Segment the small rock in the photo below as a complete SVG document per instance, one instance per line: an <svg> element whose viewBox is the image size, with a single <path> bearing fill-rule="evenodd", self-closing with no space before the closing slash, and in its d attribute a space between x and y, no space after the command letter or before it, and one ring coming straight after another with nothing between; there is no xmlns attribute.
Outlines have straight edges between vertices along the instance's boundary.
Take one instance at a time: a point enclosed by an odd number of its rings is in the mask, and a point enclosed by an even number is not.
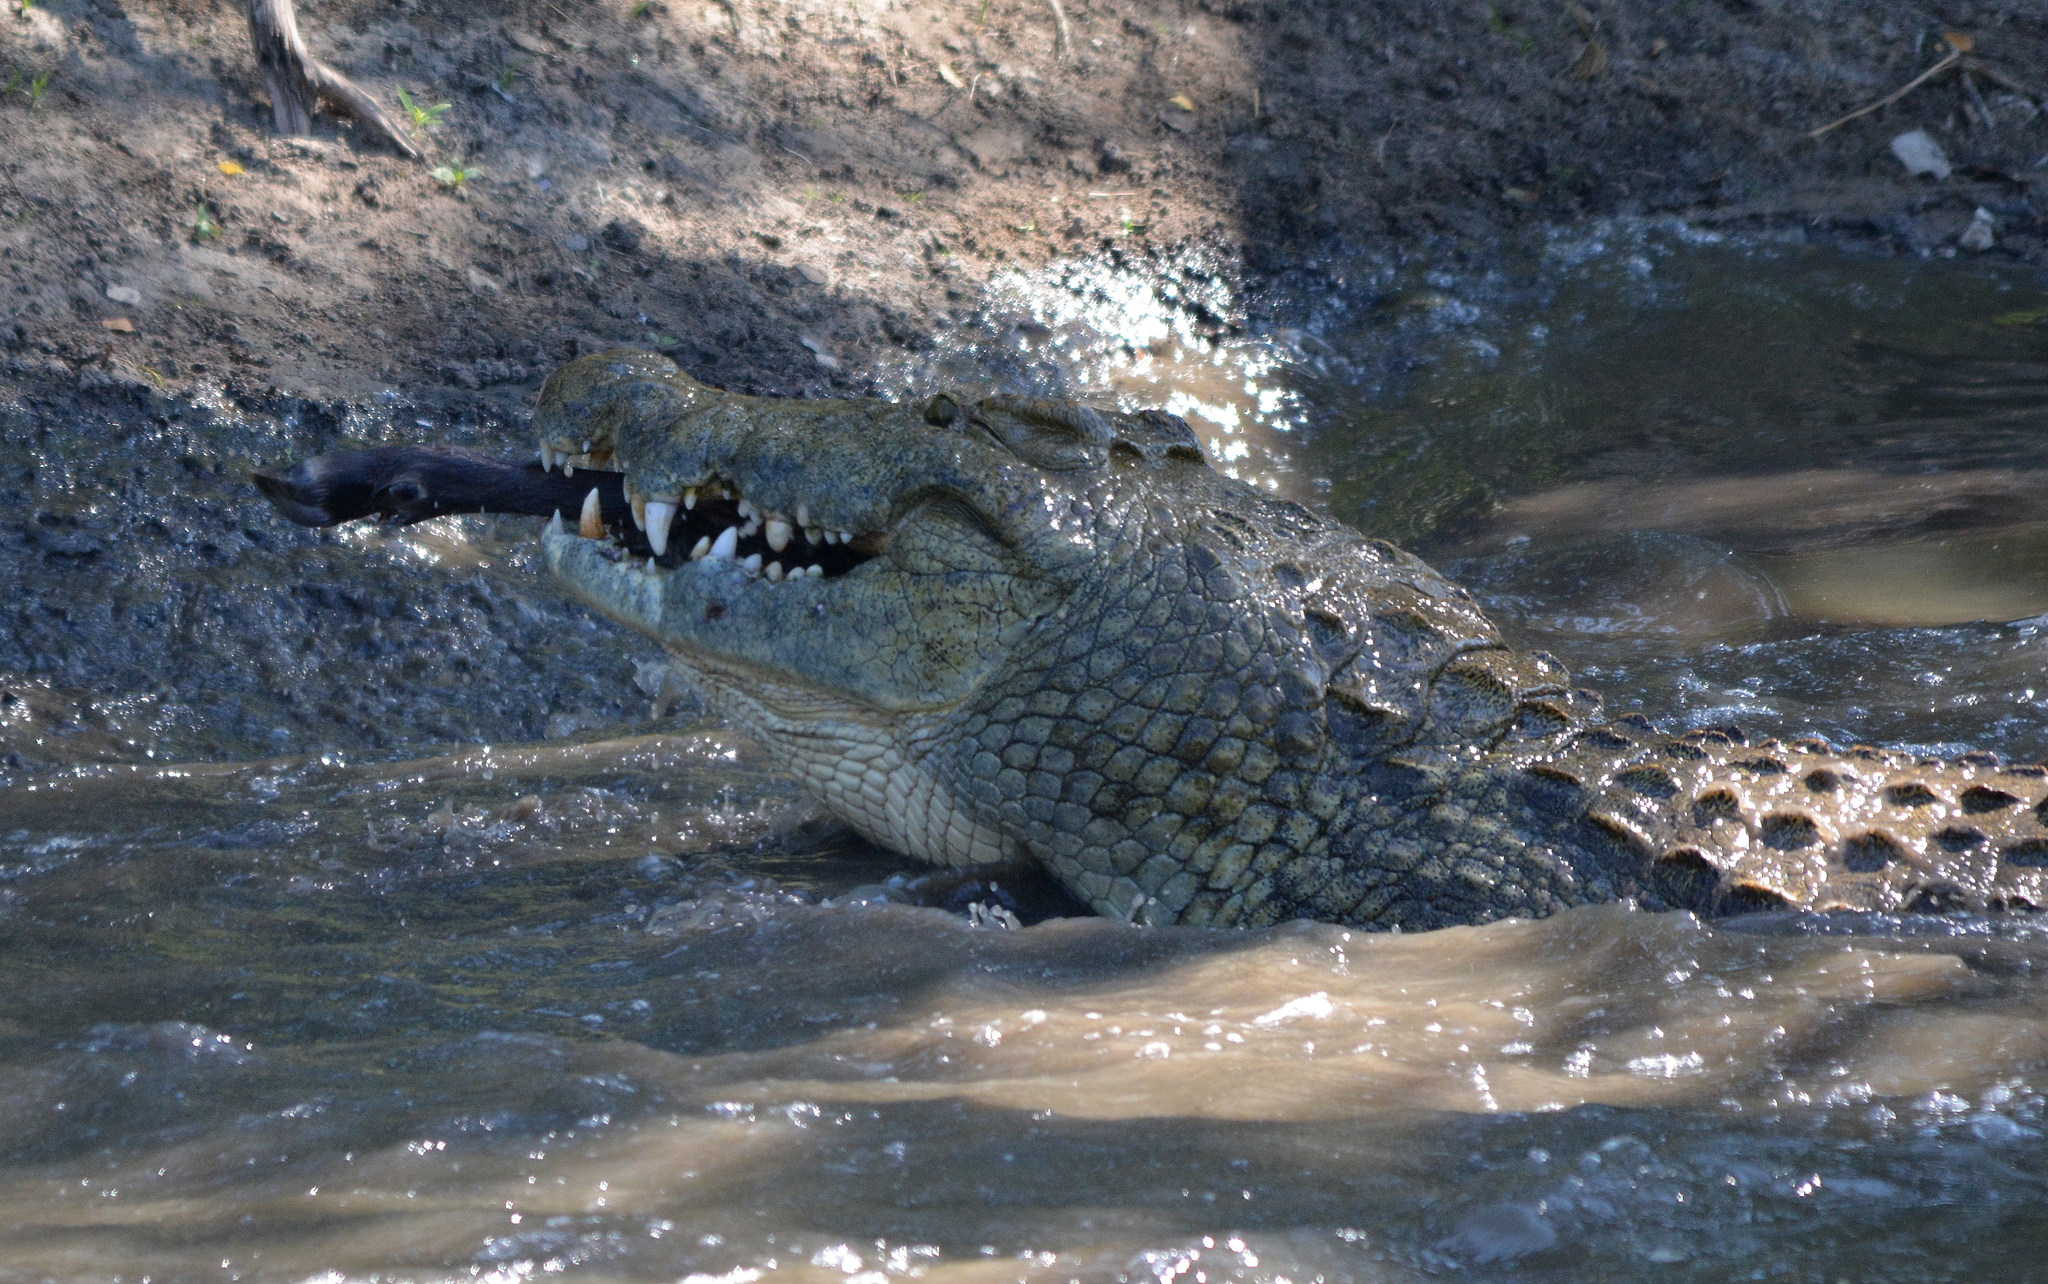
<svg viewBox="0 0 2048 1284"><path fill-rule="evenodd" d="M588 251L590 247L590 242L587 238L579 234L573 234L564 238L561 243L564 248L573 253L582 253Z"/></svg>
<svg viewBox="0 0 2048 1284"><path fill-rule="evenodd" d="M1944 180L1951 174L1953 167L1937 141L1924 130L1913 130L1894 137L1890 143L1891 151L1907 169L1909 178L1930 173L1937 181Z"/></svg>
<svg viewBox="0 0 2048 1284"><path fill-rule="evenodd" d="M1511 1260L1553 1247L1558 1239L1556 1232L1534 1209L1518 1204L1503 1203L1480 1208L1466 1214L1459 1222L1450 1245L1480 1264Z"/></svg>
<svg viewBox="0 0 2048 1284"><path fill-rule="evenodd" d="M644 229L636 222L629 220L615 220L605 226L601 233L601 238L610 248L622 253L634 253L641 247L644 239Z"/></svg>
<svg viewBox="0 0 2048 1284"><path fill-rule="evenodd" d="M822 340L813 335L799 335L799 341L804 347L812 352L818 364L828 370L837 370L841 368L841 363L829 350Z"/></svg>
<svg viewBox="0 0 2048 1284"><path fill-rule="evenodd" d="M101 324L103 328L112 332L127 334L134 333L136 328L132 321L125 317L102 320Z"/></svg>
<svg viewBox="0 0 2048 1284"><path fill-rule="evenodd" d="M1977 207L1971 222L1959 236L1957 243L1961 248L1979 252L1991 249L1995 244L1993 216L1984 207Z"/></svg>
<svg viewBox="0 0 2048 1284"><path fill-rule="evenodd" d="M138 305L142 302L142 296L139 290L132 287L115 285L108 285L105 290L106 297L111 300L133 306Z"/></svg>

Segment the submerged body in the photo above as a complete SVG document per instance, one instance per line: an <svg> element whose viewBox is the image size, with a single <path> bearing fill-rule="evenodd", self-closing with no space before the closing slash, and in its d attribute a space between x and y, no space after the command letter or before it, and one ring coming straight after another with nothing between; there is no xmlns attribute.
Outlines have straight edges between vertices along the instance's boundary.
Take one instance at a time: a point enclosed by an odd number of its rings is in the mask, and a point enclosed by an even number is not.
<svg viewBox="0 0 2048 1284"><path fill-rule="evenodd" d="M547 381L536 416L545 461L571 473L399 450L317 460L259 481L292 519L318 524L381 512L409 520L444 512L581 510L581 521L543 534L548 565L581 601L660 642L710 705L748 730L834 812L875 841L932 864L1035 860L1099 913L1142 921L1248 926L1297 917L1407 930L1532 915L1626 895L1669 908L2033 909L2048 903L2048 771L1972 755L1947 763L1813 742L1747 744L1733 728L1666 737L1640 718L1608 722L1552 656L1513 651L1466 593L1402 550L1210 471L1187 427L1176 419L1021 397L925 404L747 398L707 389L658 356L616 351L574 361Z"/></svg>

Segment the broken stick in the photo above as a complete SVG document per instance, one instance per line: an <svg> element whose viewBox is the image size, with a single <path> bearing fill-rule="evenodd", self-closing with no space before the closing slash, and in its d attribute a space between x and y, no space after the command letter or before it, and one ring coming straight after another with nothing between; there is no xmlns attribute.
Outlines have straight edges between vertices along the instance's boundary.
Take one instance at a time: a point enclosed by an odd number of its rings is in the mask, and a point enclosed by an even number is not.
<svg viewBox="0 0 2048 1284"><path fill-rule="evenodd" d="M309 134L314 106L321 99L383 135L404 155L417 159L419 152L373 98L340 73L312 57L298 29L293 0L248 0L248 23L257 61L272 101L275 129L282 136Z"/></svg>

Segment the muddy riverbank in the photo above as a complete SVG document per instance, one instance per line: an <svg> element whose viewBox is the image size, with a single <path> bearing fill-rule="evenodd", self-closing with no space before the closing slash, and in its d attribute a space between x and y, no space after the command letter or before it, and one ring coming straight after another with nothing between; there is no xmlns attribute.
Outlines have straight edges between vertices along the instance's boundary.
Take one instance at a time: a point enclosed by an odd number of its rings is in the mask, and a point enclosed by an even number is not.
<svg viewBox="0 0 2048 1284"><path fill-rule="evenodd" d="M415 163L323 117L312 140L272 138L237 5L214 0L54 0L10 9L0 24L7 155L0 160L0 373L16 398L112 387L175 394L222 386L234 400L368 398L393 389L412 401L514 410L551 366L595 345L659 347L706 381L737 389L811 394L872 389L877 369L978 316L991 275L1093 253L1145 258L1195 244L1248 283L1299 273L1335 245L1465 260L1507 234L1610 216L1670 216L1726 230L1774 229L1905 252L2038 260L2048 249L2048 84L2048 12L2030 3L1606 3L1589 9L1520 3L1257 4L1226 0L1003 0L956 4L758 0L448 5L337 0L304 10L313 50L393 105L401 88L427 114ZM1812 141L1803 134L1904 84L1951 52L1947 31L1974 45L1968 84L1952 68L1892 105ZM1907 176L1888 141L1925 129L1954 168L1943 180ZM1301 288L1246 316L1195 315L1211 330L1280 321ZM1993 219L1991 249L1956 248L1980 207Z"/></svg>
<svg viewBox="0 0 2048 1284"><path fill-rule="evenodd" d="M1582 17L1529 5L1065 3L905 4L313 4L303 14L316 52L391 101L400 88L429 115L413 163L325 118L308 141L271 137L235 4L53 0L0 16L6 155L0 158L0 536L10 568L0 672L24 683L6 733L19 770L85 758L258 753L558 735L616 722L663 695L651 652L539 589L522 532L485 522L315 538L251 509L243 468L348 442L419 438L521 449L525 403L549 368L580 351L621 343L663 349L708 383L772 393L899 392L932 381L1099 392L1110 385L1079 367L1122 346L1142 357L1220 341L1301 352L1332 316L1456 314L1430 281L1515 276L1498 245L1618 219L1996 265L2041 260L2048 126L2039 101L1980 75L1966 88L1951 73L1813 143L1800 132L1881 95L1944 56L1953 29L2001 76L2048 65L2048 19L2031 5L1879 5L1603 5ZM1020 304L1015 282L1050 272L1078 307L1103 312L1079 348L1057 348L1057 320ZM1946 180L1907 176L1886 141L1910 127L1929 131L1957 168ZM1956 246L1979 207L1995 216L1991 249ZM1462 480L1431 504L1461 512L1485 489ZM1392 341L1372 359L1397 373L1415 354Z"/></svg>

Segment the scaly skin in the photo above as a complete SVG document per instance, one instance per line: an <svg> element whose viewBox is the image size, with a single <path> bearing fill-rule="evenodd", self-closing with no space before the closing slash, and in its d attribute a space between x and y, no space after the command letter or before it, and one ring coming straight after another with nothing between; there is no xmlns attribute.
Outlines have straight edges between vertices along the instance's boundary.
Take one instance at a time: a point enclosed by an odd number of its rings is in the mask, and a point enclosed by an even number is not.
<svg viewBox="0 0 2048 1284"><path fill-rule="evenodd" d="M625 498L661 505L698 486L704 502L677 515L668 552L649 569L646 540L594 502L583 531L606 523L641 555L555 525L543 537L548 564L580 600L659 641L709 703L753 733L834 812L878 842L935 864L1034 859L1099 913L1142 921L1247 926L1301 916L1376 928L1416 929L1534 915L1617 896L1704 912L1781 907L1890 910L2031 909L2048 903L2048 773L1974 754L1948 763L1812 742L1747 744L1732 730L1664 737L1639 718L1601 723L1597 703L1552 656L1512 651L1466 593L1405 552L1210 471L1185 424L1161 413L1123 414L1058 402L997 398L975 405L751 399L702 387L660 356L615 351L574 361L545 385L535 420L548 451L625 473ZM771 584L733 560L688 560L693 542L739 516L712 500L723 483L762 512L853 535L851 545L792 542L774 556L824 573Z"/></svg>

